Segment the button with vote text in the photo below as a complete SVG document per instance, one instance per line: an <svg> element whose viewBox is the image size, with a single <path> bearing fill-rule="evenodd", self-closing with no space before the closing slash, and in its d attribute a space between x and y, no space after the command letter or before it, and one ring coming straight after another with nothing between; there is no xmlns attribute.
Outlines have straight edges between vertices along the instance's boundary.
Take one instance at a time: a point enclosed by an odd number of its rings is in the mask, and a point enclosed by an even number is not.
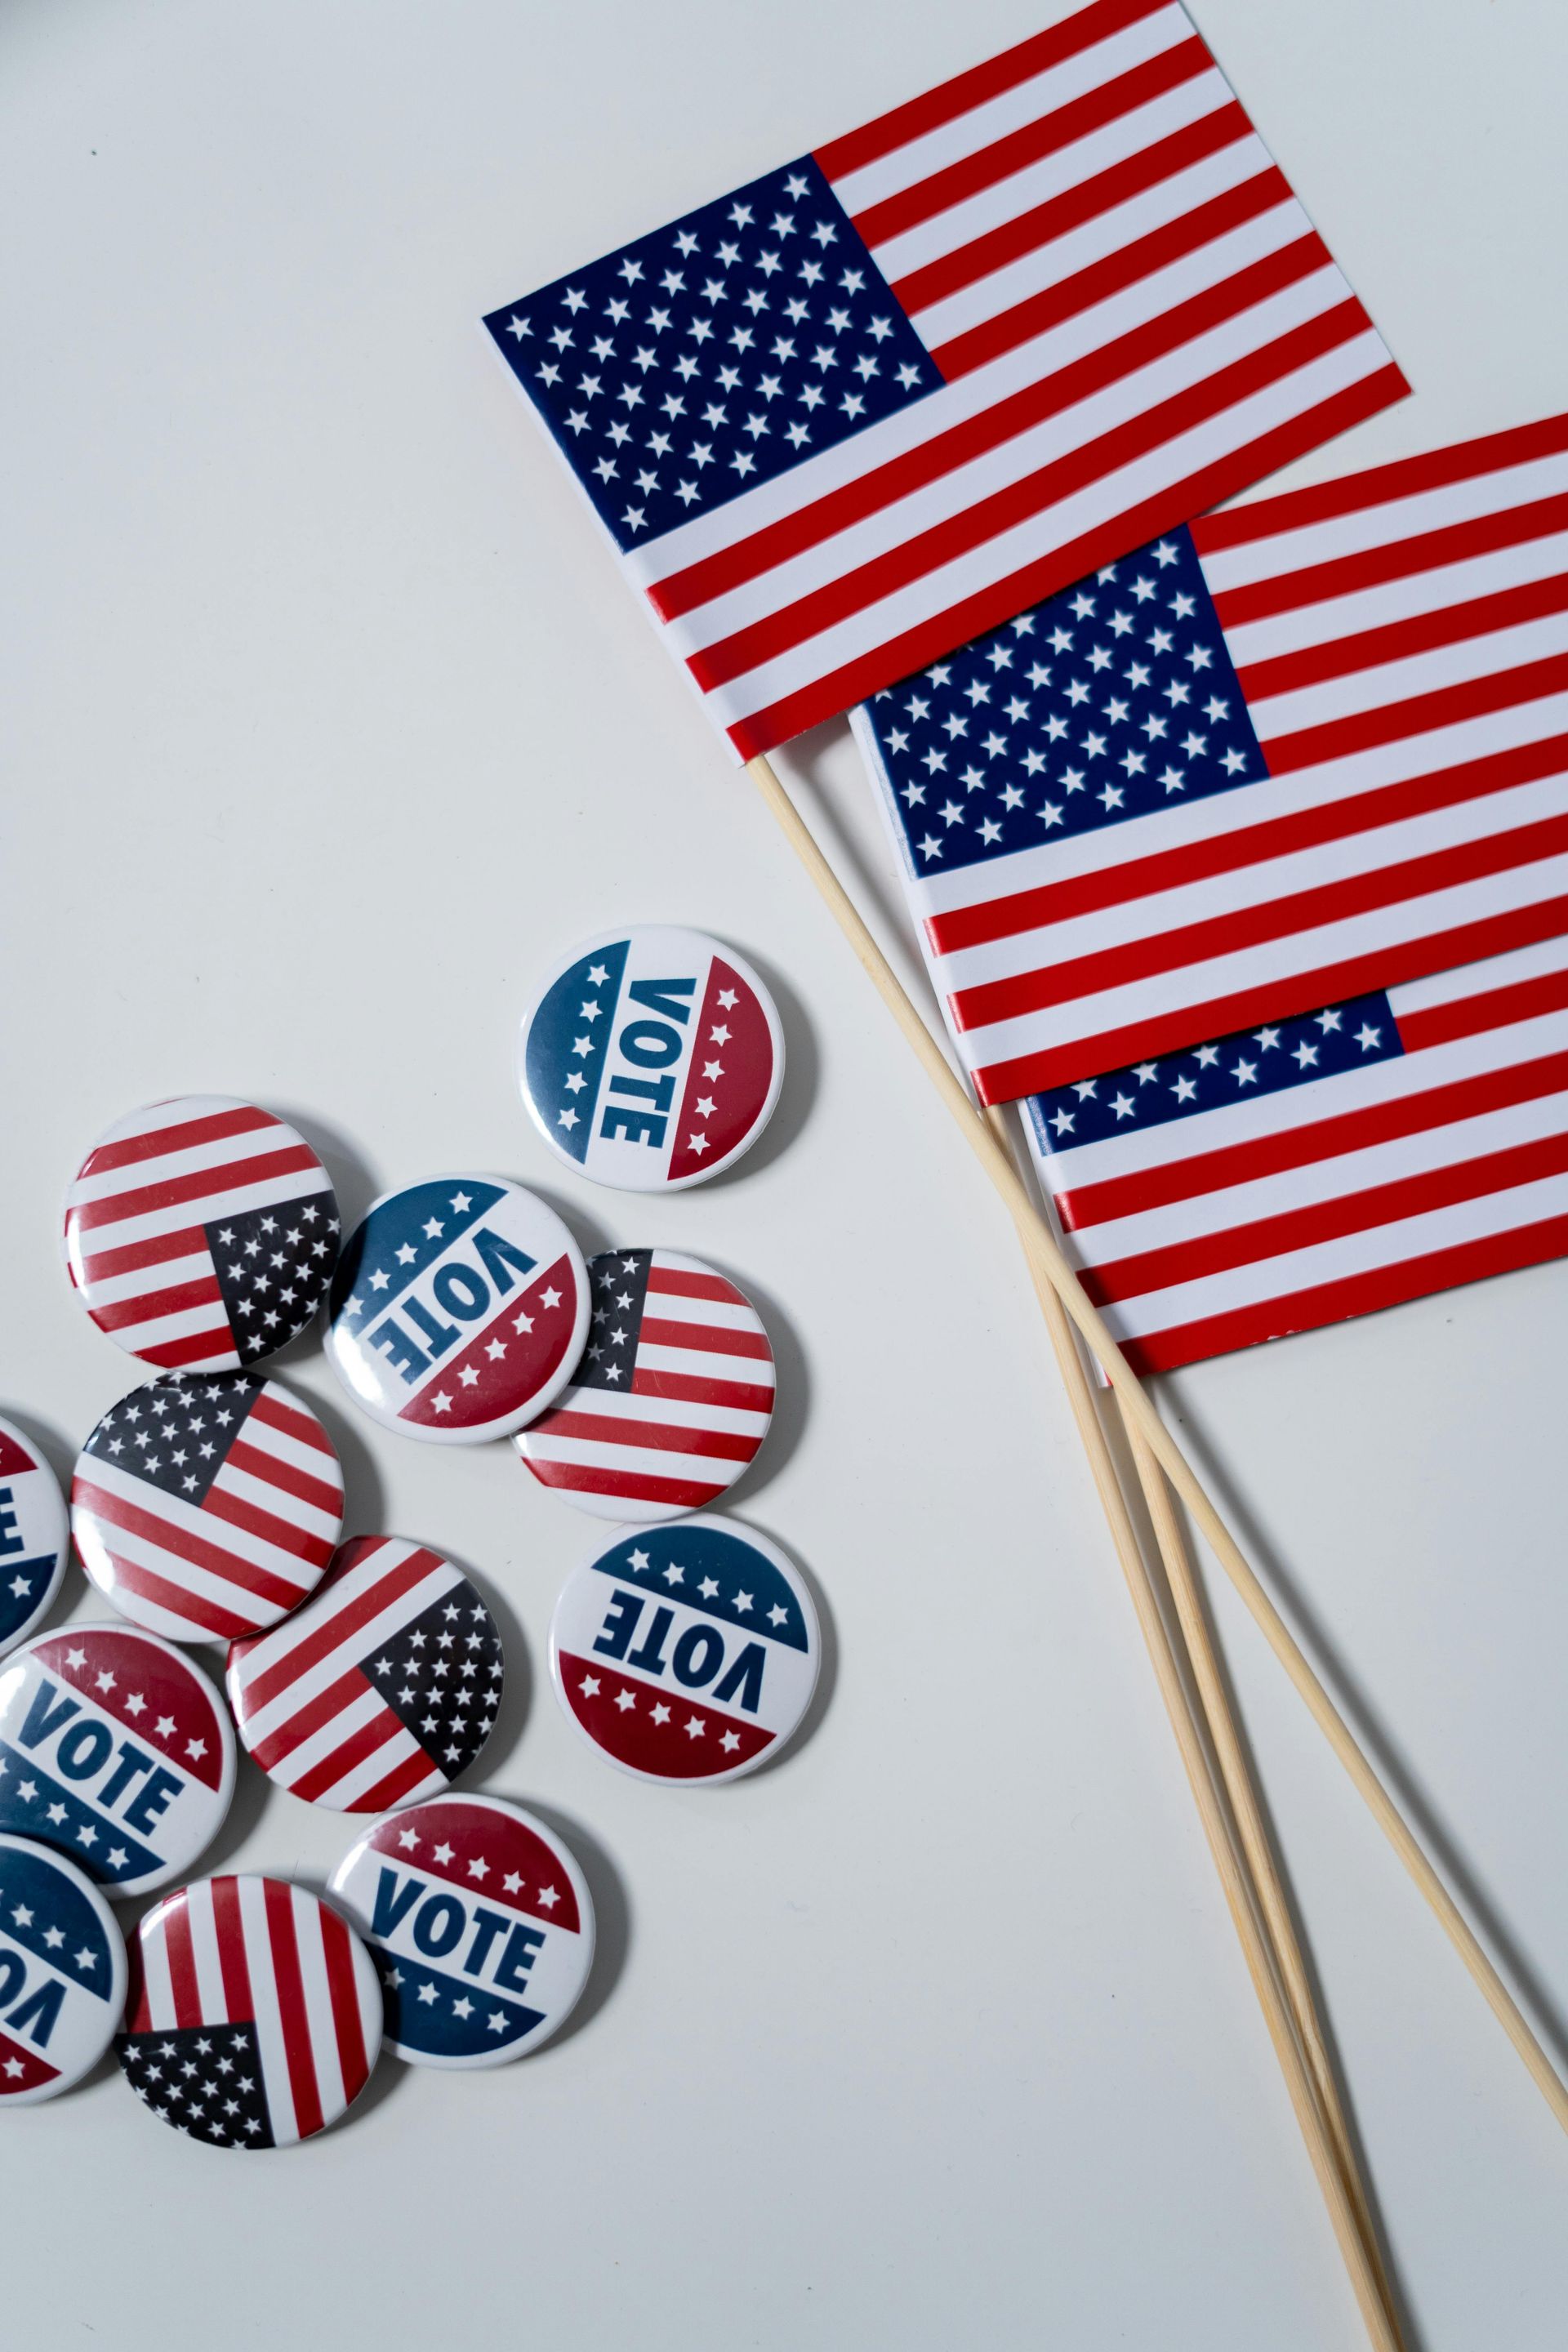
<svg viewBox="0 0 1568 2352"><path fill-rule="evenodd" d="M33 1444L15 1424L0 1417L0 1656L26 1638L43 1618L52 1602L66 1568L68 1545L68 1530L64 1499L53 1473Z"/></svg>
<svg viewBox="0 0 1568 2352"><path fill-rule="evenodd" d="M37 2105L69 2088L89 2074L108 2047L119 2022L126 1995L127 1962L122 1933L104 1897L71 1860L25 1839L0 1832L0 2106Z"/></svg>

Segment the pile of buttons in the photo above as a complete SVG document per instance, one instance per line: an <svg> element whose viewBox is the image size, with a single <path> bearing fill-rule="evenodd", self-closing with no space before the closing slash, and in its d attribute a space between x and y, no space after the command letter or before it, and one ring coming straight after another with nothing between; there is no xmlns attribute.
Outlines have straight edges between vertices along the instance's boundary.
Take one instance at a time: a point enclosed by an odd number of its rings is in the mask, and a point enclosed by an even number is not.
<svg viewBox="0 0 1568 2352"><path fill-rule="evenodd" d="M695 1257L639 1246L586 1259L555 1212L509 1179L460 1169L384 1194L345 1238L327 1171L296 1129L256 1105L219 1096L163 1101L111 1127L81 1163L64 1208L66 1266L87 1315L154 1374L106 1413L79 1451L68 1505L24 1432L0 1420L0 2104L34 2105L81 2081L113 2042L123 2074L154 2116L214 2146L282 2147L331 2125L362 2091L382 2050L434 2068L489 2067L536 2049L571 2013L592 1969L595 1917L586 1880L559 1835L513 1801L453 1789L484 1750L501 1692L502 1643L481 1591L434 1546L381 1532L343 1537L343 1475L318 1414L258 1369L325 1308L327 1358L355 1406L393 1431L446 1446L508 1440L534 1480L610 1527L560 1592L549 1635L552 1684L575 1731L617 1769L656 1782L726 1781L755 1769L801 1723L816 1685L820 1637L808 1588L774 1543L709 1511L755 1458L773 1409L774 1360L762 1319L734 1283ZM517 1066L524 1102L549 1148L591 1181L637 1192L690 1187L728 1169L763 1131L783 1082L783 1034L766 987L741 957L696 932L647 927L596 939L561 961L522 1022ZM280 1875L186 1876L225 1822L240 1755L301 1801L368 1819L320 1895ZM38 1631L62 1585L68 1541L113 1616ZM110 1905L166 1889L128 1940ZM222 1647L223 1694L179 1644Z"/></svg>

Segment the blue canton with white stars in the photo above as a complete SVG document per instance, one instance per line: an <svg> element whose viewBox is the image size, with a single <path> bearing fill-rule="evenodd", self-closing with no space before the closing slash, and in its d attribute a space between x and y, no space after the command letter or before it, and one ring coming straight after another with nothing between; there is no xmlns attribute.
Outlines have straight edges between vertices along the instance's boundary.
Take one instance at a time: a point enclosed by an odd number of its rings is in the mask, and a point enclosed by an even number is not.
<svg viewBox="0 0 1568 2352"><path fill-rule="evenodd" d="M808 156L703 207L486 319L484 322L621 550L649 541L940 388L943 380L816 163Z"/></svg>
<svg viewBox="0 0 1568 2352"><path fill-rule="evenodd" d="M1363 1066L1400 1057L1405 1048L1386 994L1378 992L1352 998L1313 1013L1230 1034L1191 1050L1139 1064L1030 1097L1026 1106L1043 1150L1062 1151L1312 1083Z"/></svg>
<svg viewBox="0 0 1568 2352"><path fill-rule="evenodd" d="M866 707L887 773L911 865L917 875L949 871L1100 829L1261 780L1268 773L1189 534L1184 528L1037 605L923 672L879 694Z"/></svg>

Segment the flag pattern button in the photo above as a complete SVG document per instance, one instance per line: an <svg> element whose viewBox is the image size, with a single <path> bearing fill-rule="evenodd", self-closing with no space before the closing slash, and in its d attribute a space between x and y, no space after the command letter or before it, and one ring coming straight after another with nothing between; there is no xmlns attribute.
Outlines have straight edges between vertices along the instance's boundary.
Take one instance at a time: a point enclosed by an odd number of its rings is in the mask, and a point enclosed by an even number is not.
<svg viewBox="0 0 1568 2352"><path fill-rule="evenodd" d="M226 1679L231 1706L245 1749L274 1781L305 1801L350 1812L384 1812L442 1791L474 1761L493 1727L504 1678L501 1643L493 1617L472 1582L436 1551L402 1538L380 1536L346 1542L313 1597L279 1627L230 1648Z"/></svg>
<svg viewBox="0 0 1568 2352"><path fill-rule="evenodd" d="M477 1443L510 1434L543 1411L565 1386L584 1344L589 1311L584 1263L570 1231L549 1205L508 1180L467 1174L433 1178L381 1197L349 1238L334 1277L330 1307L329 1358L347 1392L372 1417L413 1437L446 1444Z"/></svg>
<svg viewBox="0 0 1568 2352"><path fill-rule="evenodd" d="M0 1832L0 2106L37 2105L71 2087L91 2071L109 2046L121 2017L127 1980L126 1951L120 1927L102 1895L72 1860L26 1839Z"/></svg>
<svg viewBox="0 0 1568 2352"><path fill-rule="evenodd" d="M9 1421L0 1417L0 1657L27 1637L50 1608L64 1573L68 1551L68 1528L64 1501L53 1472L24 1433Z"/></svg>
<svg viewBox="0 0 1568 2352"><path fill-rule="evenodd" d="M415 2063L452 2070L494 2066L531 2052L561 2026L583 1992L594 1959L595 1925L589 1889L578 1865L557 1834L519 1805L489 1797L449 1794L421 1802L367 1829L333 1873L329 1891L367 1941L381 1978L389 2049Z"/></svg>
<svg viewBox="0 0 1568 2352"><path fill-rule="evenodd" d="M342 1477L331 1443L313 1412L277 1384L242 1374L173 1374L132 1392L103 1417L79 1454L71 1490L71 1532L88 1575L115 1607L134 1622L176 1641L227 1643L260 1631L289 1612L314 1590L330 1562L342 1526Z"/></svg>
<svg viewBox="0 0 1568 2352"><path fill-rule="evenodd" d="M754 1458L771 1423L774 1390L773 1353L757 1312L735 1285L697 1259L658 1250L630 1249L605 1252L587 1262L593 1307L588 1346L570 1384L555 1405L513 1441L526 1465L542 1483L584 1510L610 1519L648 1521L678 1516L711 1502L734 1484Z"/></svg>
<svg viewBox="0 0 1568 2352"><path fill-rule="evenodd" d="M800 1574L777 1547L733 1520L708 1516L626 1530L578 1567L561 1591L550 1632L550 1664L558 1699L582 1735L618 1767L642 1779L681 1782L725 1780L754 1769L795 1731L811 1700L819 1670L820 1638L816 1608Z"/></svg>
<svg viewBox="0 0 1568 2352"><path fill-rule="evenodd" d="M132 1944L124 2029L115 2043L121 2068L144 2104L161 2119L209 2145L256 2148L286 2146L313 2136L340 2118L365 2085L381 2043L384 2020L375 1970L361 1939L334 1909L303 1888L274 1876L209 1877L168 1895L144 1917Z"/></svg>
<svg viewBox="0 0 1568 2352"><path fill-rule="evenodd" d="M71 1282L93 1322L130 1353L163 1369L233 1370L261 1361L298 1336L311 1320L325 1296L339 1246L341 1223L331 1183L317 1155L292 1128L257 1105L225 1097L201 1096L167 1100L135 1112L109 1129L85 1159L67 1193L63 1246Z"/></svg>
<svg viewBox="0 0 1568 2352"><path fill-rule="evenodd" d="M230 1806L236 1770L234 1734L226 1713L209 1681L184 1654L155 1634L119 1622L72 1625L59 1633L38 1637L0 1666L0 1827L63 1851L116 1896L137 1896L165 1885L189 1870L216 1835Z"/></svg>
<svg viewBox="0 0 1568 2352"><path fill-rule="evenodd" d="M775 1006L763 982L743 958L699 931L637 926L576 947L555 967L521 1024L518 1078L528 1108L547 1145L573 1168L598 1183L637 1192L681 1189L710 1179L732 1164L758 1138L775 1107L783 1077L783 1035Z"/></svg>

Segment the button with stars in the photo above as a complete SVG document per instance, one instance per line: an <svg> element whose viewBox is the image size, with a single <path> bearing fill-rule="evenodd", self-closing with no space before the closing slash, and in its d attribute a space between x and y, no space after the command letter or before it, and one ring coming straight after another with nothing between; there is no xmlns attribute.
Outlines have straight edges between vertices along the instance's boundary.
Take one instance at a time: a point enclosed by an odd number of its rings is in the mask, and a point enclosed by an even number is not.
<svg viewBox="0 0 1568 2352"><path fill-rule="evenodd" d="M68 2089L87 2076L110 2045L125 2001L128 1958L121 1928L103 1895L75 1863L57 1852L7 1832L0 1832L0 2105L35 2105Z"/></svg>
<svg viewBox="0 0 1568 2352"><path fill-rule="evenodd" d="M14 1423L0 1416L0 1657L27 1637L51 1606L64 1573L68 1549L68 1531L64 1501L53 1473L34 1444Z"/></svg>
<svg viewBox="0 0 1568 2352"><path fill-rule="evenodd" d="M230 1702L246 1751L274 1781L305 1801L339 1811L379 1813L440 1792L474 1761L492 1729L504 1680L501 1644L495 1621L473 1583L437 1551L404 1538L378 1536L346 1542L311 1600L272 1631L232 1646L226 1674Z"/></svg>
<svg viewBox="0 0 1568 2352"><path fill-rule="evenodd" d="M444 1444L472 1444L511 1434L545 1410L569 1381L586 1339L590 1301L584 1258L567 1226L547 1203L507 1179L464 1173L429 1179L382 1196L349 1238L335 1276L329 1307L328 1358L349 1395L373 1418L412 1437Z"/></svg>
<svg viewBox="0 0 1568 2352"><path fill-rule="evenodd" d="M216 1837L227 1813L236 1779L235 1741L227 1714L211 1683L179 1649L153 1633L118 1622L80 1625L37 1638L0 1665L0 1827L61 1850L115 1897L137 1896L163 1886L187 1871Z"/></svg>
<svg viewBox="0 0 1568 2352"><path fill-rule="evenodd" d="M633 927L585 942L558 961L524 1017L518 1045L518 1077L525 1103L545 1143L567 1164L596 1182L633 1191L676 1191L705 1181L731 1167L761 1134L777 1102L784 1069L783 1034L774 1003L763 982L743 958L702 933L664 927Z"/></svg>
<svg viewBox="0 0 1568 2352"><path fill-rule="evenodd" d="M78 1297L97 1326L130 1353L163 1369L234 1370L261 1361L299 1336L315 1316L327 1289L339 1246L340 1223L332 1185L318 1156L294 1129L258 1106L227 1097L195 1096L163 1101L132 1114L109 1129L84 1160L67 1194L63 1235L66 1265Z"/></svg>
<svg viewBox="0 0 1568 2352"><path fill-rule="evenodd" d="M584 1990L593 1961L595 1926L589 1890L579 1866L556 1832L518 1804L486 1796L453 1795L433 1798L376 1823L351 1848L331 1877L329 1892L367 1943L380 1975L389 2049L414 2063L455 2070L495 2066L534 2050L562 2026Z"/></svg>
<svg viewBox="0 0 1568 2352"><path fill-rule="evenodd" d="M557 1697L581 1735L617 1767L641 1779L686 1783L732 1780L756 1769L796 1730L811 1701L819 1668L820 1636L816 1612L803 1578L778 1547L734 1520L706 1515L624 1532L595 1552L568 1579L555 1607L550 1635L550 1665Z"/></svg>

